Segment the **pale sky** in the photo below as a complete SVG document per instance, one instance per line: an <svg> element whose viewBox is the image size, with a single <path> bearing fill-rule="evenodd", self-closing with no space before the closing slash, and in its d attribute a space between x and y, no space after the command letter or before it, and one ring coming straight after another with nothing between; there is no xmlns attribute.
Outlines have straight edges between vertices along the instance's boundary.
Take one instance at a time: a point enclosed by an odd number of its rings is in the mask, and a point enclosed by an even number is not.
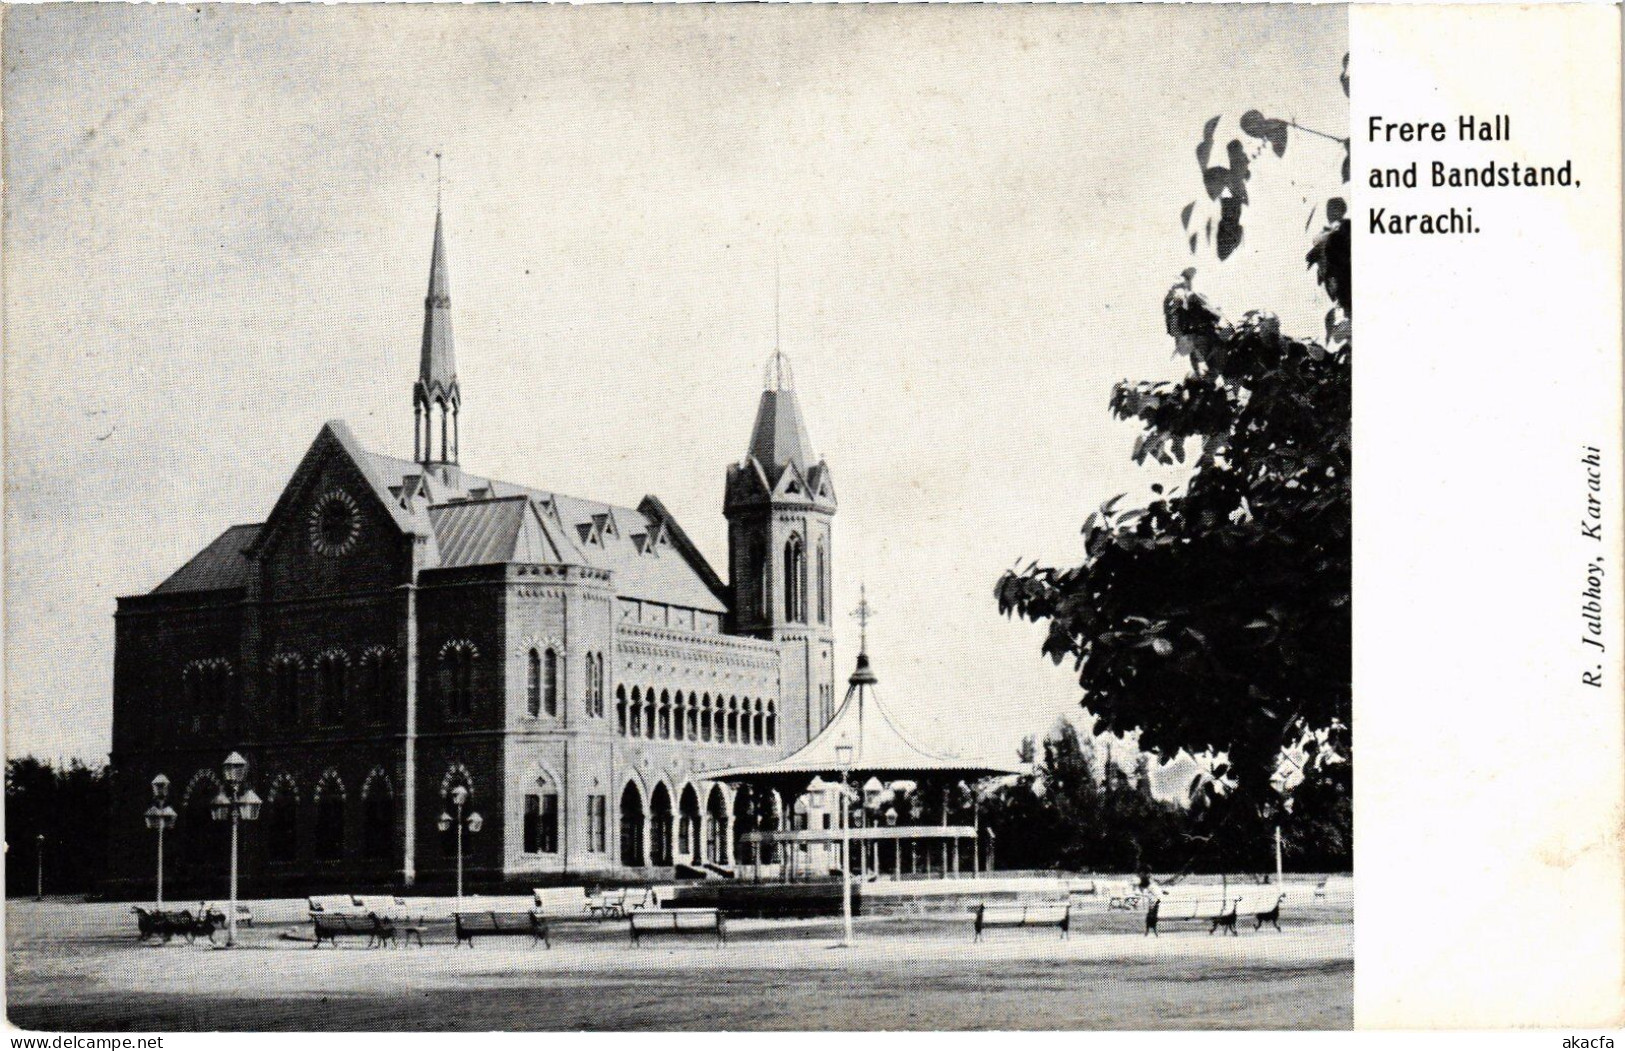
<svg viewBox="0 0 1625 1051"><path fill-rule="evenodd" d="M1102 501L1167 478L1128 459L1137 431L1105 413L1114 381L1179 376L1159 304L1190 258L1178 212L1202 192L1193 152L1206 119L1222 114L1217 155L1250 107L1342 135L1348 112L1337 78L1348 35L1344 8L1163 6L950 8L96 7L10 8L4 44L7 752L104 759L109 740L114 598L149 590L231 523L261 522L324 419L345 418L365 446L406 457L435 197L433 148L442 147L465 468L487 475L625 505L658 494L717 568L726 572L723 469L743 454L774 333L774 259L782 272L781 330L815 448L829 460L841 506L835 521L835 607L852 610L862 581L876 610L870 645L887 703L924 745L1008 759L1020 739L1079 709L1075 674L1040 657L1041 628L1000 619L991 592L1000 572L1024 559L1077 562L1081 520ZM1285 156L1255 165L1244 247L1222 267L1204 253L1195 285L1233 313L1268 306L1293 330L1317 336L1327 303L1303 267L1310 204L1338 191L1336 145L1297 136ZM856 625L838 619L838 669L844 679L856 650Z"/></svg>

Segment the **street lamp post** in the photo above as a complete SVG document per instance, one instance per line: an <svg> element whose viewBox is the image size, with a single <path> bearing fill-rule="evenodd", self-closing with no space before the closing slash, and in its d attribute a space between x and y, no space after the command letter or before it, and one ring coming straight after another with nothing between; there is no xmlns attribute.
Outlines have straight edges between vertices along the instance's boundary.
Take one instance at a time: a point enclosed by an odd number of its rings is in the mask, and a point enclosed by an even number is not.
<svg viewBox="0 0 1625 1051"><path fill-rule="evenodd" d="M161 909L163 905L164 832L175 824L177 813L166 804L170 782L161 772L151 781L153 804L145 813L145 826L157 832L157 851L156 906Z"/></svg>
<svg viewBox="0 0 1625 1051"><path fill-rule="evenodd" d="M842 848L841 854L842 876L843 946L850 946L854 941L853 933L851 899L850 842L847 793L854 748L849 744L841 743L836 746L837 760L843 769L839 794L840 820Z"/></svg>
<svg viewBox="0 0 1625 1051"><path fill-rule="evenodd" d="M253 790L243 788L249 763L238 752L232 752L223 763L222 771L230 796L223 788L211 803L211 816L218 821L229 821L231 826L229 895L226 948L233 947L235 943L238 893L239 846L239 822L257 820L262 802Z"/></svg>
<svg viewBox="0 0 1625 1051"><path fill-rule="evenodd" d="M456 827L456 897L460 905L463 895L463 836L465 825L469 834L478 833L483 826L483 819L479 813L475 812L468 814L465 819L464 810L469 798L469 793L465 786L459 785L452 790L450 798L456 813L454 818L452 814L443 812L438 821L438 827L443 832Z"/></svg>

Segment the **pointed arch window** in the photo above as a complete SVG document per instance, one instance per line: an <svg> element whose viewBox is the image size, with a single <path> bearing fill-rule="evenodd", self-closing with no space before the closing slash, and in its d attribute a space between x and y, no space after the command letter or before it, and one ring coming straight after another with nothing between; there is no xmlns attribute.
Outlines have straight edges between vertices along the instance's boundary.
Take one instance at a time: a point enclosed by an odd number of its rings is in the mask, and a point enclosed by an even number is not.
<svg viewBox="0 0 1625 1051"><path fill-rule="evenodd" d="M348 663L341 653L331 652L320 656L317 665L318 688L316 713L318 725L326 726L343 725Z"/></svg>
<svg viewBox="0 0 1625 1051"><path fill-rule="evenodd" d="M537 650L532 648L527 653L526 704L527 715L532 718L539 717L541 706L541 657Z"/></svg>
<svg viewBox="0 0 1625 1051"><path fill-rule="evenodd" d="M367 720L373 723L387 722L391 713L395 675L395 659L393 651L382 647L374 647L361 656L358 672L358 689Z"/></svg>
<svg viewBox="0 0 1625 1051"><path fill-rule="evenodd" d="M602 654L590 652L585 656L585 712L588 717L603 717L605 684L604 669L604 658Z"/></svg>
<svg viewBox="0 0 1625 1051"><path fill-rule="evenodd" d="M298 657L291 655L281 655L273 661L271 674L273 694L277 716L290 726L298 724L301 716L299 695L301 664Z"/></svg>
<svg viewBox="0 0 1625 1051"><path fill-rule="evenodd" d="M766 745L771 746L776 745L777 732L775 702L769 700L766 705L765 722L765 729Z"/></svg>
<svg viewBox="0 0 1625 1051"><path fill-rule="evenodd" d="M626 691L624 686L618 686L616 691L617 703L617 731L622 736L626 736L628 732L628 706Z"/></svg>
<svg viewBox="0 0 1625 1051"><path fill-rule="evenodd" d="M474 689L474 663L476 652L471 643L460 641L449 643L442 649L440 659L440 687L446 718L457 720L469 718L471 714Z"/></svg>
<svg viewBox="0 0 1625 1051"><path fill-rule="evenodd" d="M829 604L828 587L828 560L824 541L821 537L818 542L816 558L817 620L820 625L828 622L828 608Z"/></svg>
<svg viewBox="0 0 1625 1051"><path fill-rule="evenodd" d="M329 774L318 784L316 792L315 839L315 855L318 860L330 861L342 859L344 851L344 827L345 789L341 780L335 774Z"/></svg>
<svg viewBox="0 0 1625 1051"><path fill-rule="evenodd" d="M630 715L629 736L634 737L643 737L643 713L642 696L640 688L635 686L632 690L630 701Z"/></svg>
<svg viewBox="0 0 1625 1051"><path fill-rule="evenodd" d="M381 772L373 775L363 787L363 808L362 845L364 857L371 860L385 860L392 856L395 828L395 813L392 784Z"/></svg>
<svg viewBox="0 0 1625 1051"><path fill-rule="evenodd" d="M558 716L559 678L559 664L557 652L550 646L544 654L542 664L542 703L547 716L554 717Z"/></svg>
<svg viewBox="0 0 1625 1051"><path fill-rule="evenodd" d="M297 859L297 825L298 795L295 783L286 774L274 781L267 795L262 818L266 834L267 852L271 861L289 862Z"/></svg>
<svg viewBox="0 0 1625 1051"><path fill-rule="evenodd" d="M792 535L786 544L784 556L784 584L785 606L784 614L786 621L797 623L806 621L805 583L805 551L800 535Z"/></svg>

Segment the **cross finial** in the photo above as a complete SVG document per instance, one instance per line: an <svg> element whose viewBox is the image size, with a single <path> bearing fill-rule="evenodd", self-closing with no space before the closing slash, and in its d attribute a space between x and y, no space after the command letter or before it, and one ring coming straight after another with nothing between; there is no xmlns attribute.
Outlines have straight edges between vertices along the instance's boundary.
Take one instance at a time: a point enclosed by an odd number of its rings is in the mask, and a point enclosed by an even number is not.
<svg viewBox="0 0 1625 1051"><path fill-rule="evenodd" d="M867 602L866 593L866 584L860 584L860 602L851 615L858 620L860 627L860 653L866 654L867 646L867 625L869 621L875 614L872 606Z"/></svg>

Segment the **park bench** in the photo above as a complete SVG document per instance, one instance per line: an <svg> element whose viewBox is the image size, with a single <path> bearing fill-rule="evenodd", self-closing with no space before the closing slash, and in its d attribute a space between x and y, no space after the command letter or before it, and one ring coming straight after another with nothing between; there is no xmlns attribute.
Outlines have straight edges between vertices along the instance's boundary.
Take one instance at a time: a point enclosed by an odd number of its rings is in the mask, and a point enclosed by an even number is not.
<svg viewBox="0 0 1625 1051"><path fill-rule="evenodd" d="M455 933L457 945L466 941L471 949L475 937L530 936L533 944L544 943L550 950L551 946L546 920L539 912L533 910L524 912L455 912Z"/></svg>
<svg viewBox="0 0 1625 1051"><path fill-rule="evenodd" d="M614 890L604 891L590 898L586 908L590 914L599 919L624 916L628 891L624 888Z"/></svg>
<svg viewBox="0 0 1625 1051"><path fill-rule="evenodd" d="M591 913L593 903L583 887L560 887L556 888L532 888L536 908L545 916L552 917L578 916Z"/></svg>
<svg viewBox="0 0 1625 1051"><path fill-rule="evenodd" d="M713 933L719 945L726 942L726 928L722 913L716 908L684 908L663 910L648 908L627 913L631 945L639 945L643 936L654 934L690 934Z"/></svg>
<svg viewBox="0 0 1625 1051"><path fill-rule="evenodd" d="M1278 926L1279 908L1284 898L1278 887L1271 886L1250 890L1199 888L1189 893L1164 893L1159 897L1152 897L1146 913L1146 934L1157 934L1159 922L1210 922L1210 935L1222 927L1234 935L1237 917L1245 913L1260 917L1255 930L1267 921Z"/></svg>
<svg viewBox="0 0 1625 1051"><path fill-rule="evenodd" d="M997 928L1055 927L1059 929L1063 939L1069 937L1070 925L1070 904L1065 902L1000 905L980 904L972 911L975 917L973 941L981 941L985 930Z"/></svg>
<svg viewBox="0 0 1625 1051"><path fill-rule="evenodd" d="M392 921L373 914L365 914L316 912L311 915L315 937L313 948L318 948L325 940L336 949L338 937L368 937L367 948L380 947L396 940L396 931Z"/></svg>

